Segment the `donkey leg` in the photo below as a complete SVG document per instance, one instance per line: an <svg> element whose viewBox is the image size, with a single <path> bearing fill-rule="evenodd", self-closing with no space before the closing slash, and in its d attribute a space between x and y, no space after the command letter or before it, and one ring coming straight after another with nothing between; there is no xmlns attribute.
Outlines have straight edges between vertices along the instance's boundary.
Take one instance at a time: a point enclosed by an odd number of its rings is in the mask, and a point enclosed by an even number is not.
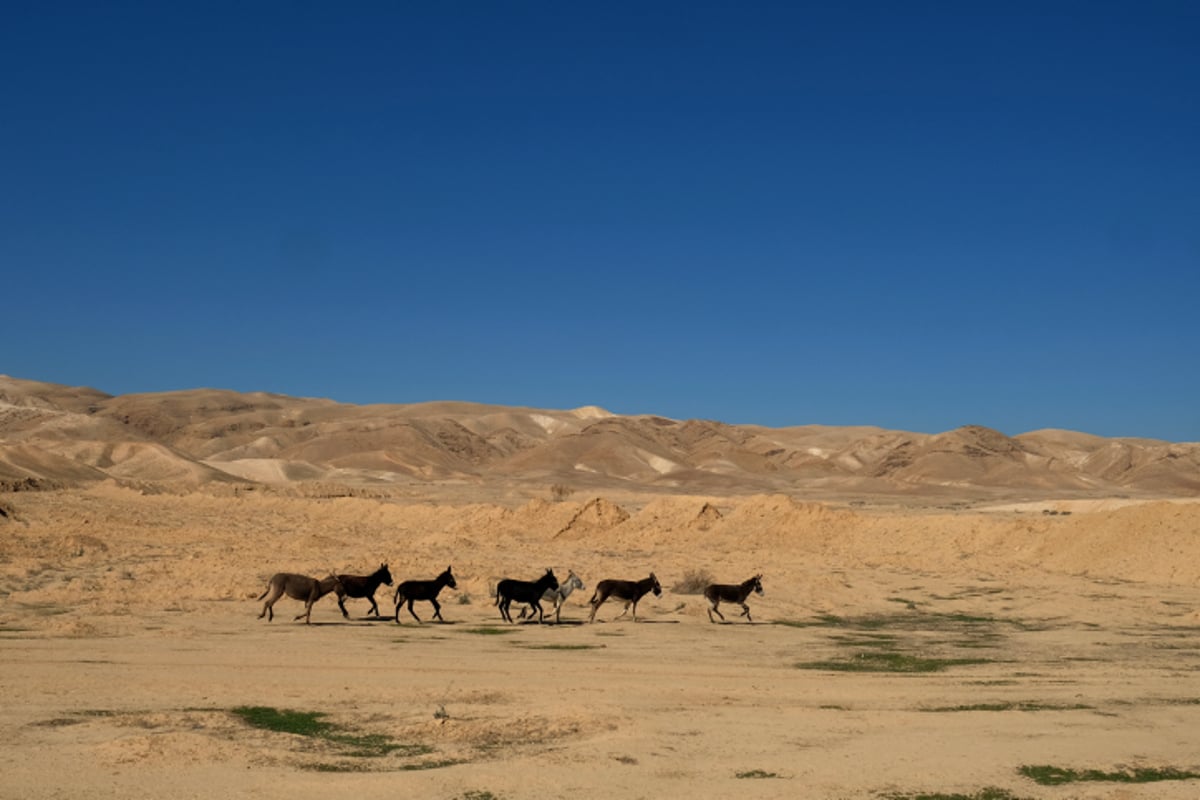
<svg viewBox="0 0 1200 800"><path fill-rule="evenodd" d="M434 608L434 618L444 622L444 618L442 616L440 612L441 607L436 598L431 598L430 601Z"/></svg>
<svg viewBox="0 0 1200 800"><path fill-rule="evenodd" d="M342 594L338 594L337 599L338 604L342 614L345 619L350 618L344 604L344 597Z"/></svg>
<svg viewBox="0 0 1200 800"><path fill-rule="evenodd" d="M594 598L590 601L591 609L589 617L589 623L594 623L595 616L600 605L604 602L602 599L598 601Z"/></svg>
<svg viewBox="0 0 1200 800"><path fill-rule="evenodd" d="M537 612L538 616L538 620L539 624L543 624L544 618L544 612L539 600L535 598L530 607Z"/></svg>
<svg viewBox="0 0 1200 800"><path fill-rule="evenodd" d="M715 622L712 617L713 613L716 613L719 618L723 621L725 621L724 617L719 610L719 601L715 601L709 610L709 614L710 622Z"/></svg>
<svg viewBox="0 0 1200 800"><path fill-rule="evenodd" d="M508 597L504 597L498 601L498 605L501 617L503 621L512 622L512 619L509 610L509 606L511 601Z"/></svg>
<svg viewBox="0 0 1200 800"><path fill-rule="evenodd" d="M750 610L747 604L743 603L742 606L744 610L741 616L747 617L748 621L752 622L752 618L750 614Z"/></svg>
<svg viewBox="0 0 1200 800"><path fill-rule="evenodd" d="M304 618L307 624L311 624L310 619L312 606L318 598L311 595L305 600L305 612L296 616L294 621Z"/></svg>
<svg viewBox="0 0 1200 800"><path fill-rule="evenodd" d="M258 598L261 599L267 597L264 607L258 618L260 619L266 614L269 622L273 620L273 606L282 595L284 591L280 588L269 585L268 591Z"/></svg>
<svg viewBox="0 0 1200 800"><path fill-rule="evenodd" d="M380 616L377 604L373 594L368 596L369 601L371 604L371 611L372 615L376 617Z"/></svg>
<svg viewBox="0 0 1200 800"><path fill-rule="evenodd" d="M420 619L415 613L413 606L414 600L410 598L407 601L407 607L410 614L418 623L422 623Z"/></svg>

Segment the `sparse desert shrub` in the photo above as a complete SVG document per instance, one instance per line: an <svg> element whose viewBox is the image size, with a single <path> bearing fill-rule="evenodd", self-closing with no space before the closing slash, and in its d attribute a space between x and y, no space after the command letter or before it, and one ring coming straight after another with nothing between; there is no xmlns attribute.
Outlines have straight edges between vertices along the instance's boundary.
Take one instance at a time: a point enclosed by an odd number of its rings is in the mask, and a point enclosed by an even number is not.
<svg viewBox="0 0 1200 800"><path fill-rule="evenodd" d="M554 484L549 488L551 499L555 502L562 502L571 496L576 491L572 488L563 484Z"/></svg>
<svg viewBox="0 0 1200 800"><path fill-rule="evenodd" d="M682 577L670 590L676 594L691 594L695 595L702 594L707 586L716 581L709 571L701 569L687 571Z"/></svg>

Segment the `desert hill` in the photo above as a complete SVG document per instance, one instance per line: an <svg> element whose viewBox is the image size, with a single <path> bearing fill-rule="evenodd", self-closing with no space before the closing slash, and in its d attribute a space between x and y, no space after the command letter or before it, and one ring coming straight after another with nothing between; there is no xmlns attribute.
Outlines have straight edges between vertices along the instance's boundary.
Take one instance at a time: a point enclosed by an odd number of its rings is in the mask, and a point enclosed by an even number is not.
<svg viewBox="0 0 1200 800"><path fill-rule="evenodd" d="M1129 438L1107 438L1060 430L1033 431L1012 437L975 425L935 434L813 425L779 428L649 416L618 416L595 407L553 410L451 402L362 406L318 399L206 389L114 396L90 388L61 386L0 376L0 480L9 486L77 486L103 480L190 487L206 484L335 485L387 491L432 484L547 489L730 494L777 493L835 498L865 495L947 497L982 499L1193 496L1200 492L1200 444Z"/></svg>

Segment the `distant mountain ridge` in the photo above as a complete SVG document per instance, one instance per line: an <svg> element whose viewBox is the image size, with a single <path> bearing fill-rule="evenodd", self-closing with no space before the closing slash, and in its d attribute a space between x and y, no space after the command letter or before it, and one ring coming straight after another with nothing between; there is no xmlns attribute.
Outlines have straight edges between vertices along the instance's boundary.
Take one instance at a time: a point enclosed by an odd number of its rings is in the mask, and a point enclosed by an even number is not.
<svg viewBox="0 0 1200 800"><path fill-rule="evenodd" d="M205 389L113 396L98 391L0 376L0 488L79 485L102 480L194 486L210 483L288 484L310 482L379 487L451 482L700 493L799 492L830 495L927 493L984 496L1013 491L1045 496L1138 495L1176 496L1200 494L1200 444L1097 436L1061 430L1034 431L1013 437L974 424L938 434L898 432L872 427L805 426L780 428L647 416L617 416L593 406L572 410L550 410L452 402L365 406L272 394Z"/></svg>

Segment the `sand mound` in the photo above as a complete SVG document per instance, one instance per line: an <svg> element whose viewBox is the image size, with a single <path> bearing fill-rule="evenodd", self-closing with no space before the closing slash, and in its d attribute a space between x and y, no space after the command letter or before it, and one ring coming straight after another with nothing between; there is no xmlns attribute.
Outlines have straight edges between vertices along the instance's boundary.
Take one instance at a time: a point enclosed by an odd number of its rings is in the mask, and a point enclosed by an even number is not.
<svg viewBox="0 0 1200 800"><path fill-rule="evenodd" d="M630 514L619 506L603 498L597 497L585 504L555 536L584 536L609 530L623 523L630 518Z"/></svg>

